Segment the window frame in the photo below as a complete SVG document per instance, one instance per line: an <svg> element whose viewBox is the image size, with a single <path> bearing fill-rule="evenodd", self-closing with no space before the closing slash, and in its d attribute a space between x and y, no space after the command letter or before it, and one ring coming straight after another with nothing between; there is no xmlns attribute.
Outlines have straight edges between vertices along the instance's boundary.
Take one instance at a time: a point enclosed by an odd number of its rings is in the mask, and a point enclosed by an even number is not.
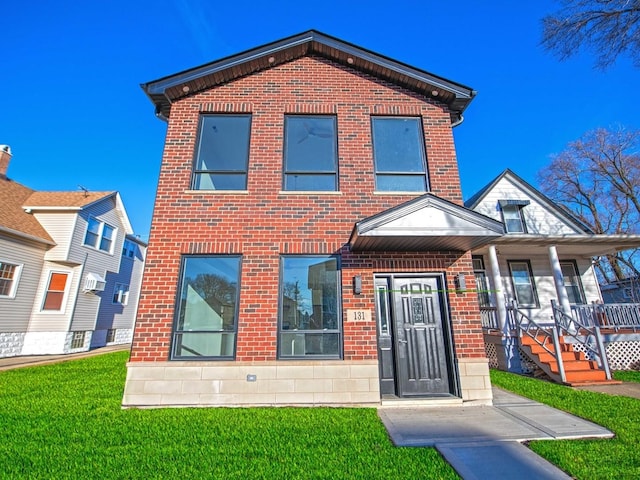
<svg viewBox="0 0 640 480"><path fill-rule="evenodd" d="M0 299L14 299L16 296L19 282L23 267L23 264L19 264L7 261L0 260L0 276L2 275L4 265L8 266L13 267L11 279L0 277L0 281L9 283L8 294L0 294Z"/></svg>
<svg viewBox="0 0 640 480"><path fill-rule="evenodd" d="M283 151L282 191L293 192L335 192L339 191L339 168L338 145L338 124L336 115L319 115L297 114L285 114L284 118ZM299 120L304 118L312 120L316 119L331 120L333 130L332 134L333 170L307 169L309 170L290 169L288 165L290 157L289 142L292 138L289 129L290 122L294 119ZM290 188L287 181L289 176L310 177L327 177L332 176L334 185L332 189L312 189L306 188L302 189Z"/></svg>
<svg viewBox="0 0 640 480"><path fill-rule="evenodd" d="M252 124L252 114L241 112L231 113L202 113L199 118L198 131L192 167L192 171L190 189L197 191L222 192L247 191L248 187L248 178ZM247 133L245 141L243 145L246 149L246 153L243 168L233 169L198 168L202 152L205 125L208 118L233 118L248 118ZM199 176L204 175L244 175L244 188L240 189L224 188L203 188L199 186Z"/></svg>
<svg viewBox="0 0 640 480"><path fill-rule="evenodd" d="M505 230L505 233L520 233L524 234L528 233L526 222L523 213L523 207L526 205L507 204L509 205L501 205L500 209ZM517 213L518 219L522 228L522 230L517 231L508 229L507 217L506 219L505 215L505 209L509 212ZM511 221L516 220L514 219L510 219Z"/></svg>
<svg viewBox="0 0 640 480"><path fill-rule="evenodd" d="M136 244L130 240L126 239L125 239L123 243L122 256L127 258L131 258L131 259L135 258L136 246Z"/></svg>
<svg viewBox="0 0 640 480"><path fill-rule="evenodd" d="M71 331L72 334L70 346L70 350L76 350L82 348L84 348L84 346L86 339L86 331ZM77 344L80 343L80 345Z"/></svg>
<svg viewBox="0 0 640 480"><path fill-rule="evenodd" d="M539 298L538 296L535 279L530 260L524 260L515 259L511 260L507 260L509 271L513 295L518 307L527 308L540 308ZM529 281L528 283L530 287L534 301L534 303L526 304L520 302L516 286L516 282L514 281L513 268L514 264L523 264L526 268L527 277Z"/></svg>
<svg viewBox="0 0 640 480"><path fill-rule="evenodd" d="M59 314L65 312L71 277L71 272L68 271L53 270L49 271L47 282L44 290L41 308L41 313ZM60 303L60 307L57 309L45 308L47 304L47 300L50 293L62 293ZM64 290L51 290L51 282L54 275L65 275L65 283Z"/></svg>
<svg viewBox="0 0 640 480"><path fill-rule="evenodd" d="M277 337L277 360L304 360L308 361L319 360L342 360L344 355L344 331L342 309L341 259L340 255L309 255L302 254L298 255L281 255L279 269L278 304ZM330 329L296 329L292 330L283 328L284 316L284 297L285 275L286 259L303 259L336 260L335 282L336 296L336 328ZM316 354L310 355L306 354L300 355L295 355L295 347L292 347L292 355L285 355L283 352L283 336L294 331L300 335L304 335L305 347L306 350L307 335L322 335L321 339L328 335L337 335L337 354Z"/></svg>
<svg viewBox="0 0 640 480"><path fill-rule="evenodd" d="M474 274L476 281L476 292L480 308L488 308L493 307L492 297L490 290L489 277L487 276L484 261L484 257L481 255L472 255L472 262Z"/></svg>
<svg viewBox="0 0 640 480"><path fill-rule="evenodd" d="M114 251L117 238L118 228L108 223L93 216L89 216L87 219L87 225L83 242L83 246L112 255ZM98 229L97 233L90 230L93 221L98 225ZM88 243L88 238L90 234L95 236L95 244ZM103 242L106 240L110 242L109 249L107 250L102 248ZM112 236L108 238L104 236L106 228L111 229Z"/></svg>
<svg viewBox="0 0 640 480"><path fill-rule="evenodd" d="M563 278L563 285L565 288L570 304L578 305L582 305L586 304L586 298L583 286L581 277L578 269L576 260L559 260ZM577 281L577 285L569 285L576 289L579 297L580 302L572 302L569 294L569 290L567 287L567 278L565 275L564 271L562 271L563 266L569 266L573 271L573 276Z"/></svg>
<svg viewBox="0 0 640 480"><path fill-rule="evenodd" d="M114 289L112 297L112 304L125 306L128 305L129 296L130 292L130 285L122 283L117 283L114 285Z"/></svg>
<svg viewBox="0 0 640 480"><path fill-rule="evenodd" d="M180 267L177 288L176 302L174 306L174 318L172 326L171 341L170 360L183 361L226 361L235 360L237 353L240 296L242 273L242 267L243 259L242 255L230 254L213 254L209 255L205 254L192 255L181 255ZM233 320L233 330L216 329L198 330L188 330L179 328L181 318L183 289L185 288L185 274L189 261L193 259L237 259L237 277L235 297L235 308ZM229 335L233 335L233 343L232 347L233 353L230 355L217 355L213 356L209 355L196 355L190 356L177 354L179 341L178 337L185 334L189 334L200 333L198 334Z"/></svg>
<svg viewBox="0 0 640 480"><path fill-rule="evenodd" d="M373 158L375 189L376 192L392 193L424 193L430 190L429 168L427 155L425 134L424 133L423 120L421 116L394 116L376 115L371 117L370 125L371 137L371 143ZM423 168L421 172L413 172L401 170L395 171L383 171L379 170L378 163L380 148L376 148L376 129L374 124L378 121L391 120L408 120L412 118L417 126L417 131L420 151L418 151ZM384 177L422 177L424 189L420 190L394 189L383 189L379 187L379 178Z"/></svg>

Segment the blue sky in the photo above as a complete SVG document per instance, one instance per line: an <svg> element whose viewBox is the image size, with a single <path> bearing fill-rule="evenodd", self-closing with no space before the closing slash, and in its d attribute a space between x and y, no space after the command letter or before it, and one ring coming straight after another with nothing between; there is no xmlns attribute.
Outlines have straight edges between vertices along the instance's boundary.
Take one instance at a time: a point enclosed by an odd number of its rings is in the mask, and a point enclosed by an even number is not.
<svg viewBox="0 0 640 480"><path fill-rule="evenodd" d="M36 0L32 2L7 2L2 6L0 144L9 144L14 152L7 176L36 190L77 190L79 184L93 191L119 190L136 233L147 240L166 126L154 116L153 106L138 85L312 28L473 88L479 93L466 112L464 124L454 129L464 197L469 197L507 167L537 186L536 173L557 153L588 130L620 124L637 130L640 126L638 91L640 71L624 58L604 73L594 69L588 52L561 63L539 46L541 18L559 7L551 0L528 2L498 1L344 1L303 2L283 1L257 2L248 1L218 2L203 0L113 0L106 2Z"/></svg>

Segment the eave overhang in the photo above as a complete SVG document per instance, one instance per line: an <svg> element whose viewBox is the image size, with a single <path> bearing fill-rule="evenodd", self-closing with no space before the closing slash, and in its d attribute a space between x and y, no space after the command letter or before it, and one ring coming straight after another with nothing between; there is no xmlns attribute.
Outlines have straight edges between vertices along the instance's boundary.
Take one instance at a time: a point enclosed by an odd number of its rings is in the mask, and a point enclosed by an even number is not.
<svg viewBox="0 0 640 480"><path fill-rule="evenodd" d="M140 85L156 107L156 114L162 118L169 118L172 103L180 99L234 80L305 56L316 55L326 58L343 65L404 87L446 104L450 108L452 123L460 120L463 112L476 94L473 89L370 51L314 30L305 32L198 67Z"/></svg>
<svg viewBox="0 0 640 480"><path fill-rule="evenodd" d="M352 251L391 251L395 252L406 251L466 251L483 246L494 241L505 233L502 223L463 207L428 193L420 197L365 219L355 224L349 241Z"/></svg>
<svg viewBox="0 0 640 480"><path fill-rule="evenodd" d="M502 253L532 253L534 248L542 248L547 249L551 246L555 246L559 254L589 257L611 254L621 251L640 247L640 235L621 235L587 234L547 235L525 234L507 234L491 242L498 247Z"/></svg>

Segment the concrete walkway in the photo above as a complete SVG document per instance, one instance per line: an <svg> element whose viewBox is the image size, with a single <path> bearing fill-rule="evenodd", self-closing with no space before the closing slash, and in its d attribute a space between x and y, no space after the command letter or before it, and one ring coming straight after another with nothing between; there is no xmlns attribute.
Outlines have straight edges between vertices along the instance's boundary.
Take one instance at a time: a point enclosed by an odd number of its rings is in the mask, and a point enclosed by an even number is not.
<svg viewBox="0 0 640 480"><path fill-rule="evenodd" d="M395 445L402 446L434 446L465 480L480 479L570 479L568 475L524 446L520 442L534 440L591 438L610 438L614 434L603 427L548 406L494 387L494 406L458 407L391 408L379 408L379 415L386 427Z"/></svg>
<svg viewBox="0 0 640 480"><path fill-rule="evenodd" d="M50 355L17 356L0 358L0 371L32 366L42 365L61 362L103 354L117 351L130 350L132 344L121 344L97 348L89 351L69 354Z"/></svg>

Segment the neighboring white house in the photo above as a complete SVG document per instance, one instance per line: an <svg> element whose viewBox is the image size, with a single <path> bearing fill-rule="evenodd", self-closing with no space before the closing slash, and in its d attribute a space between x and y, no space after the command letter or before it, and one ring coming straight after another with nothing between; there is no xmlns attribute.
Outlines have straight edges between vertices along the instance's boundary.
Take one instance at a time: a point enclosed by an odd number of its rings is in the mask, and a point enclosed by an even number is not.
<svg viewBox="0 0 640 480"><path fill-rule="evenodd" d="M131 341L147 245L135 237L118 192L38 192L13 181L6 176L11 153L8 146L0 146L0 265L0 357L20 355L71 353L109 344L126 343Z"/></svg>
<svg viewBox="0 0 640 480"><path fill-rule="evenodd" d="M517 344L515 340L513 308L542 327L554 325L552 301L569 316L593 315L595 304L601 304L603 299L592 262L594 257L640 246L640 235L597 235L569 212L555 203L514 173L507 169L465 203L465 207L504 223L505 234L487 245L472 251L475 275L485 331L492 331L502 337L502 343L506 351L507 365L517 365ZM491 339L485 335L485 341L490 343Z"/></svg>

